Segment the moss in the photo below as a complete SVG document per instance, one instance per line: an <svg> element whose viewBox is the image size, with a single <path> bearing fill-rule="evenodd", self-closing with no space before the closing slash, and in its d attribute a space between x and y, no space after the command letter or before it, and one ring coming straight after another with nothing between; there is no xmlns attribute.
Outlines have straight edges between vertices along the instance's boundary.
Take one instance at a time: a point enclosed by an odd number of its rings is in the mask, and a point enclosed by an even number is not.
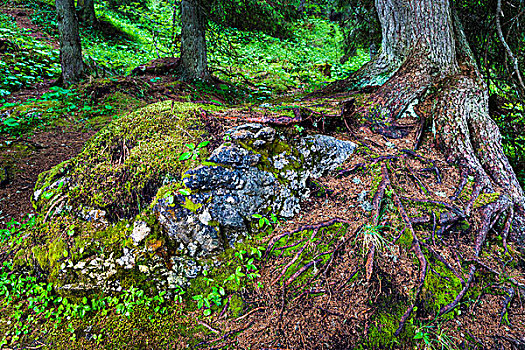
<svg viewBox="0 0 525 350"><path fill-rule="evenodd" d="M458 197L465 203L469 202L471 198L472 193L474 188L474 178L468 178L467 182L462 191L459 195Z"/></svg>
<svg viewBox="0 0 525 350"><path fill-rule="evenodd" d="M34 246L31 250L35 259L40 267L50 273L50 280L57 275L59 267L58 266L58 262L67 258L69 254L67 250L67 246L63 239L57 238L47 244L39 246Z"/></svg>
<svg viewBox="0 0 525 350"><path fill-rule="evenodd" d="M448 269L438 262L432 265L432 269L427 274L420 298L425 301L425 307L427 311L434 314L438 314L441 308L451 303L462 289L461 281ZM452 312L443 316L445 318L452 318L455 313Z"/></svg>
<svg viewBox="0 0 525 350"><path fill-rule="evenodd" d="M231 317L235 318L241 315L244 309L244 303L242 299L238 296L237 295L233 295L230 299L229 309Z"/></svg>
<svg viewBox="0 0 525 350"><path fill-rule="evenodd" d="M136 110L145 106L146 103L130 95L119 91L117 91L104 97L102 101L99 102L100 107L90 109L86 111L81 109L77 117L79 119L86 119L86 127L98 130L120 116L124 115L128 112Z"/></svg>
<svg viewBox="0 0 525 350"><path fill-rule="evenodd" d="M492 203L496 201L500 198L501 194L502 193L496 192L492 193L484 193L479 195L476 199L473 204L473 209L477 209L482 207L488 204Z"/></svg>
<svg viewBox="0 0 525 350"><path fill-rule="evenodd" d="M275 175L279 182L283 183L286 182L279 174L286 170L291 169L298 172L302 171L302 164L304 161L304 156L293 145L288 142L284 141L277 137L273 142L265 144L264 146L255 148L251 146L254 141L253 139L248 142L239 142L242 147L256 154L262 155L257 167L260 170L269 172ZM274 163L272 157L283 153L293 156L297 161L290 162L281 169L277 169L273 167ZM294 136L295 130L291 129L286 130L286 129L279 130L284 133L286 139L292 139Z"/></svg>
<svg viewBox="0 0 525 350"><path fill-rule="evenodd" d="M128 218L135 215L149 204L166 175L179 176L186 170L195 166L196 162L191 160L183 162L178 160L179 155L186 150L185 144L200 142L205 136L205 131L199 115L194 112L200 108L216 110L221 108L216 106L168 101L150 105L115 121L96 134L86 145L82 153L68 163L67 176L72 181L66 190L70 205L77 209L83 206L99 208L108 211L110 221L123 217ZM42 188L55 180L58 174L64 174L58 170L65 166L61 165L42 175L37 188Z"/></svg>
<svg viewBox="0 0 525 350"><path fill-rule="evenodd" d="M406 302L399 299L397 294L386 295L380 296L376 303L376 311L372 317L370 326L366 340L368 344L367 348L374 349L409 348L413 340L415 332L415 328L413 324L414 314L417 310L415 308L411 315L407 320L400 334L396 337L395 332L399 327L401 318L409 307ZM392 282L383 279L383 283L389 284Z"/></svg>
<svg viewBox="0 0 525 350"><path fill-rule="evenodd" d="M382 176L381 169L379 163L373 163L369 165L369 170L372 177L372 183L370 187L370 197L373 198L378 190L378 188L382 180Z"/></svg>
<svg viewBox="0 0 525 350"><path fill-rule="evenodd" d="M129 318L115 312L99 313L81 319L75 318L57 325L50 320L43 324L41 329L46 330L46 339L53 344L53 349L96 349L100 348L107 349L122 349L124 344L126 349L143 349L147 348L178 349L197 346L210 331L196 322L195 318L183 312L181 305L169 305L166 313L162 314L155 312L143 306L136 306ZM92 335L101 335L100 341L95 340Z"/></svg>

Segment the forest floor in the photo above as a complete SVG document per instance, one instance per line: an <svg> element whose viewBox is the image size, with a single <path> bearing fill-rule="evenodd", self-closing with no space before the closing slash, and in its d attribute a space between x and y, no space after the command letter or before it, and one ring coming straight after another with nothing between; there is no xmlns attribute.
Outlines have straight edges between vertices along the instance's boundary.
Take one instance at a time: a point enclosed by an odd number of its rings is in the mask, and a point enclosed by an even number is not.
<svg viewBox="0 0 525 350"><path fill-rule="evenodd" d="M5 227L6 222L10 220L20 221L27 214L35 214L30 201L34 186L40 173L76 155L81 149L83 145L94 133L73 131L66 127L59 127L53 130L38 132L28 137L19 137L15 139L5 135L0 135L0 171L6 172L7 177L6 184L0 187L0 228ZM59 46L58 42L45 33L30 20L31 8L3 7L0 11L15 18L17 26L27 31L28 35L36 40L45 42L55 48ZM35 85L28 89L23 89L12 94L6 102L24 102L32 98L37 99L45 93L48 93L53 81L45 78L44 81Z"/></svg>
<svg viewBox="0 0 525 350"><path fill-rule="evenodd" d="M478 279L457 309L442 317L435 317L440 308L451 302L462 287L452 283L451 269L466 280L468 263L473 256L472 233L461 229L458 221L455 230L436 231L439 221L447 216L453 217L457 202L451 199L462 179L457 169L446 162L429 137L424 137L416 153L414 145L419 141L420 126L417 119L406 118L393 127L376 120L363 120L327 133L359 143L360 151L339 171L312 184L313 197L303 203L300 217L282 224L260 243L275 251L309 239L286 234L293 231L303 234L319 234L308 247L308 258L313 261L331 247L332 259L306 268L314 270L309 279L299 279L300 274L290 276L283 268L305 258L299 249L273 255L260 264L260 281L267 287L243 291L244 313L234 318L229 311L203 319L199 310L186 314L192 323L201 325L200 330L170 346L179 349L191 344L192 348L314 349L370 348L399 347L391 338L411 302L415 290L421 289L422 298L428 301L413 311L418 318L405 325L402 336L416 341L411 347L430 349L485 348L517 348L525 346L525 309L520 295L507 303L506 285L495 275L505 275L525 284L525 278L520 270L500 263L508 257L501 251L497 235L488 238L497 248L488 247L482 263L486 268L477 274ZM0 136L0 163L8 172L8 181L0 190L0 227L9 219L21 220L23 215L33 212L30 198L39 173L75 156L94 133L112 120L112 115L101 115L94 124L78 122L78 118L65 118L29 135L14 137ZM107 104L107 97L118 93L121 99L132 98L134 102L119 107L118 113L124 113L140 106L162 100L225 102L221 96L180 82L168 75L147 74L89 81L81 88L84 95L89 97L93 106ZM29 347L55 346L82 348L116 348L118 339L131 348L157 348L156 342L162 343L166 331L176 332L177 327L152 329L146 324L132 323L119 338L111 334L111 315L90 321L80 320L76 327L78 335L73 345L66 330L57 339L51 339L37 328L33 330L36 340ZM417 282L420 275L417 258L409 248L412 241L404 240L405 224L399 214L400 187L408 216L422 219L413 223L421 244L432 258L429 270L430 282L421 287ZM323 107L325 115L340 115L343 102L353 98L352 94L304 98L294 103L306 108ZM21 102L50 93L51 81L46 81L32 89L24 89L11 95L7 102ZM1 9L15 16L18 25L32 31L36 38L49 41L52 46L56 44L27 19L27 9ZM220 129L243 120L233 113L223 120L215 119L217 133L214 138L221 141ZM431 203L439 203L440 211L437 215L429 208L418 206L418 199ZM324 230L326 223L335 221L347 224L344 230ZM109 334L101 343L92 341L91 329ZM383 193L377 202L367 200L372 191L383 186ZM448 270L438 263L443 259L452 267ZM311 127L308 132L326 131ZM393 133L403 133L402 137L392 137ZM112 315L124 323L128 321ZM380 313L387 308L390 313Z"/></svg>

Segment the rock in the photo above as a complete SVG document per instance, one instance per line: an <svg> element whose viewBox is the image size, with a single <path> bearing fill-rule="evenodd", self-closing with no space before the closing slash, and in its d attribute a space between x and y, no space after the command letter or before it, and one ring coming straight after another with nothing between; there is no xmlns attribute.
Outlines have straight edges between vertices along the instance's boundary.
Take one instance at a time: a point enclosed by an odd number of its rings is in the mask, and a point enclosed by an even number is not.
<svg viewBox="0 0 525 350"><path fill-rule="evenodd" d="M64 294L73 293L109 292L122 290L121 279L125 278L138 283L146 279L159 290L168 291L184 286L201 271L203 260L219 254L250 234L254 214L268 215L272 213L289 219L300 211L300 202L309 195L307 179L320 177L339 166L350 157L357 145L323 135L316 135L287 139L287 134L260 124L245 124L228 130L223 144L213 151L204 162L195 161L179 162L178 158L188 140L169 134L178 127L190 128L192 120L174 122L185 118L172 118L172 105L158 104L126 120L121 119L96 135L81 154L41 175L35 190L33 201L40 212L47 212L55 201L62 201L67 209L61 216L65 224L69 221L78 232L73 238L77 255L51 262L48 252L53 246L60 259L66 243L50 236L46 246L39 247L42 263L48 262L52 277ZM86 232L98 234L88 239L75 241ZM154 228L146 223L156 218L159 225ZM191 137L197 139L201 133L196 131ZM143 202L145 198L152 198L151 203ZM191 110L201 107L191 105Z"/></svg>
<svg viewBox="0 0 525 350"><path fill-rule="evenodd" d="M134 224L133 233L132 231L131 237L133 241L134 244L137 245L141 242L150 234L151 230L148 226L144 221L136 221Z"/></svg>
<svg viewBox="0 0 525 350"><path fill-rule="evenodd" d="M238 147L234 145L226 144L222 144L219 148L215 150L209 158L208 161L215 163L231 166L235 168L248 168L255 165L260 161L261 155L254 153L243 148Z"/></svg>
<svg viewBox="0 0 525 350"><path fill-rule="evenodd" d="M268 214L268 209L283 217L293 217L300 209L300 201L310 195L306 183L309 178L316 178L323 175L339 166L350 157L356 147L354 143L323 135L314 135L291 141L284 139L275 129L259 124L245 124L229 130L225 133L229 141L214 150L207 161L214 165L202 165L188 171L183 176L183 184L193 192L190 196L174 196L174 200L160 199L153 208L162 226L173 241L192 257L205 257L223 250L248 234L253 214ZM188 210L186 203L189 199L195 210Z"/></svg>

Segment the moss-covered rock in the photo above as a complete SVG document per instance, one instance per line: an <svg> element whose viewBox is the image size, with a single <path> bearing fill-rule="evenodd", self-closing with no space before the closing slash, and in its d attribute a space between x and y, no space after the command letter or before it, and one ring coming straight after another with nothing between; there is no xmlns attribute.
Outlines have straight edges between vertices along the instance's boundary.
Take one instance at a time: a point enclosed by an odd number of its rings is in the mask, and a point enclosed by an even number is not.
<svg viewBox="0 0 525 350"><path fill-rule="evenodd" d="M131 217L147 206L166 176L178 177L186 170L195 165L195 161L180 162L177 157L186 150L186 144L201 140L206 135L201 121L195 112L204 105L167 101L148 106L119 119L97 133L86 145L83 151L75 158L59 165L40 175L35 189L34 204L40 211L53 210L53 200L64 195L68 207L77 212L84 212L84 217L94 208L105 211L110 221Z"/></svg>
<svg viewBox="0 0 525 350"><path fill-rule="evenodd" d="M208 137L201 115L203 108L212 113L222 108L208 105L168 101L147 106L113 122L94 136L79 155L40 175L32 202L42 215L35 233L36 244L28 243L23 248L28 265L35 264L44 271L63 294L73 295L98 291L117 291L131 286L168 291L184 286L201 271L201 259L216 255L230 247L250 233L253 214L275 213L290 218L299 211L299 201L308 195L307 179L318 177L342 164L353 152L356 147L353 143L322 135L300 136L294 131L278 130L258 124L245 124L226 131L226 141L207 157L206 145L195 146ZM180 161L182 152L188 152L187 160Z"/></svg>

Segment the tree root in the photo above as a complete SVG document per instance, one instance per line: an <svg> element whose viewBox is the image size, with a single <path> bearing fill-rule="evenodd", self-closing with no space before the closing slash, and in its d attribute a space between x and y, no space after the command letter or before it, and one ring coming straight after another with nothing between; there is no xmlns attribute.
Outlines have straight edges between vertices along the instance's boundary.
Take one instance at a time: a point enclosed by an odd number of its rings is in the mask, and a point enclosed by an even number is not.
<svg viewBox="0 0 525 350"><path fill-rule="evenodd" d="M514 288L510 287L507 290L507 297L504 299L503 304L502 310L500 314L500 319L499 324L501 325L505 316L508 314L508 308L510 303L514 297L515 296L515 292Z"/></svg>
<svg viewBox="0 0 525 350"><path fill-rule="evenodd" d="M382 165L382 174L385 181L392 191L392 197L407 228L408 227L413 239L412 242L412 248L418 258L420 265L420 269L418 285L415 295L414 301L401 318L399 326L394 334L398 336L402 330L406 322L412 313L415 303L419 296L423 287L427 272L427 261L421 249L418 238L414 230L409 217L402 203L400 198L390 182L390 178L388 172L388 168L384 162Z"/></svg>

